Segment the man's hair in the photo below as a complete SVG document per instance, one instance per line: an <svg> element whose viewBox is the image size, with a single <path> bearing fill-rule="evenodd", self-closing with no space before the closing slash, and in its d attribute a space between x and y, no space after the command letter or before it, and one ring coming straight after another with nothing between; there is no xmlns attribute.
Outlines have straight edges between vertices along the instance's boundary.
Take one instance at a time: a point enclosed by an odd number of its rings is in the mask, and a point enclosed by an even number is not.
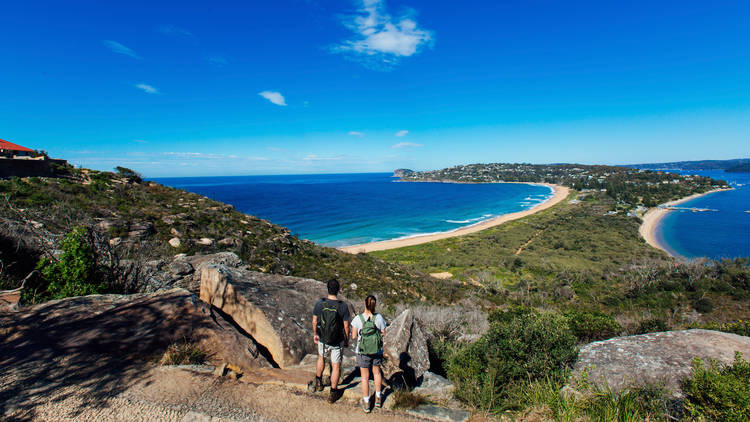
<svg viewBox="0 0 750 422"><path fill-rule="evenodd" d="M328 294L333 295L337 295L340 289L340 285L337 279L333 278L327 282L327 286Z"/></svg>

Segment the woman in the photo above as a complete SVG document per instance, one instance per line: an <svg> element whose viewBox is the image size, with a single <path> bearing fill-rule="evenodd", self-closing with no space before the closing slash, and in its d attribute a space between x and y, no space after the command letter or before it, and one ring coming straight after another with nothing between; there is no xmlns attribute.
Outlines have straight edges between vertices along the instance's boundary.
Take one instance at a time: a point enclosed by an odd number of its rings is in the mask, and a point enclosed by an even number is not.
<svg viewBox="0 0 750 422"><path fill-rule="evenodd" d="M375 314L376 299L373 295L369 295L365 300L365 311L355 316L351 324L352 330L352 337L357 340L357 364L360 370L363 398L362 407L366 414L371 411L369 387L370 369L372 367L376 393L375 405L381 408L383 399L381 390L382 382L381 366L383 353L382 349L386 326L385 319L379 314Z"/></svg>

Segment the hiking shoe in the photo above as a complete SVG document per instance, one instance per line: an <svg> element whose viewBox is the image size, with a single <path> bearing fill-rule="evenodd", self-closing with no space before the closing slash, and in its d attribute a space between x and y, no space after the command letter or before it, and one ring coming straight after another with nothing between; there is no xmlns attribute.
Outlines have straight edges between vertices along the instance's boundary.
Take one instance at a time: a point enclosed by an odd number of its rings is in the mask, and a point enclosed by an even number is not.
<svg viewBox="0 0 750 422"><path fill-rule="evenodd" d="M376 394L376 399L375 404L378 408L382 408L383 402L383 398L381 394L381 396L377 396Z"/></svg>
<svg viewBox="0 0 750 422"><path fill-rule="evenodd" d="M329 394L328 401L329 403L333 403L336 401L337 397L337 390L332 388L331 387Z"/></svg>
<svg viewBox="0 0 750 422"><path fill-rule="evenodd" d="M365 402L364 399L361 402L361 404L362 408L365 413L370 413L371 411L370 404L369 402Z"/></svg>
<svg viewBox="0 0 750 422"><path fill-rule="evenodd" d="M324 389L323 384L321 378L316 377L314 381L314 391L319 392L323 391Z"/></svg>

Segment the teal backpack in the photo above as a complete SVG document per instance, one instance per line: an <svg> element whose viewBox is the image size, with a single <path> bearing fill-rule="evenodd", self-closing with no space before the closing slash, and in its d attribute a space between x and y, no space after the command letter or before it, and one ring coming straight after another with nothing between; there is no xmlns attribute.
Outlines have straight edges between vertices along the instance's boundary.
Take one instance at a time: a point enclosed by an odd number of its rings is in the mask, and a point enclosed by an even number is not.
<svg viewBox="0 0 750 422"><path fill-rule="evenodd" d="M362 327L359 332L360 341L359 344L359 353L365 355L374 355L379 353L383 344L381 331L376 326L374 322L376 315L368 320L365 320L363 314L358 314L359 317L362 324Z"/></svg>

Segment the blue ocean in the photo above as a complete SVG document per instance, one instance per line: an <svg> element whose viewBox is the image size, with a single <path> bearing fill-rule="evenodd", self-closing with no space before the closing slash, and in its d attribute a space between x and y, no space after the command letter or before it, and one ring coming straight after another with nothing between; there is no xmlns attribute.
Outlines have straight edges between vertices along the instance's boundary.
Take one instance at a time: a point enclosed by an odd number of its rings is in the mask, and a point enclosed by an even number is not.
<svg viewBox="0 0 750 422"><path fill-rule="evenodd" d="M294 235L328 246L337 247L453 230L501 215L526 210L552 196L551 189L545 186L521 184L400 183L389 173L356 174L249 176L176 178L152 179L159 183L203 195L232 205L241 212L257 216L288 228Z"/></svg>
<svg viewBox="0 0 750 422"><path fill-rule="evenodd" d="M664 217L656 231L657 240L673 254L688 258L706 257L714 259L742 257L750 257L750 205L750 173L728 173L721 171L675 171L681 174L697 174L727 181L735 190L714 193L683 203L682 207L706 208L718 210L709 212L673 211Z"/></svg>

